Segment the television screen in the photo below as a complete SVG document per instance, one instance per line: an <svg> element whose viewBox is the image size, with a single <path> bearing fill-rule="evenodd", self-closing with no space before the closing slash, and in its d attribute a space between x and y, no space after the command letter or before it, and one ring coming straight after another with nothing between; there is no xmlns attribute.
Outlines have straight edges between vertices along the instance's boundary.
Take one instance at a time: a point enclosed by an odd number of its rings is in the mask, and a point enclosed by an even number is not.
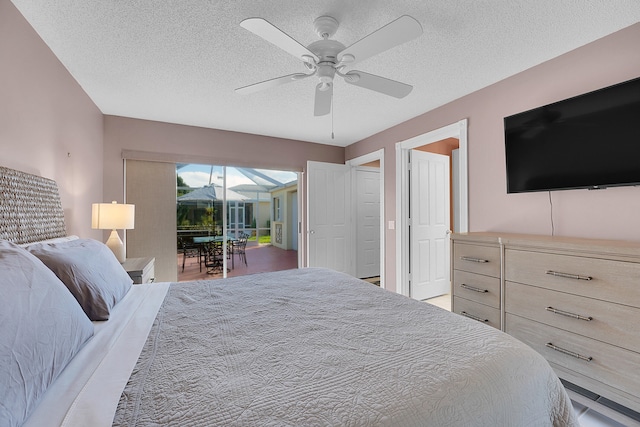
<svg viewBox="0 0 640 427"><path fill-rule="evenodd" d="M507 117L504 121L507 182L507 193L585 188L596 189L613 186L640 185L640 77L626 82Z"/></svg>

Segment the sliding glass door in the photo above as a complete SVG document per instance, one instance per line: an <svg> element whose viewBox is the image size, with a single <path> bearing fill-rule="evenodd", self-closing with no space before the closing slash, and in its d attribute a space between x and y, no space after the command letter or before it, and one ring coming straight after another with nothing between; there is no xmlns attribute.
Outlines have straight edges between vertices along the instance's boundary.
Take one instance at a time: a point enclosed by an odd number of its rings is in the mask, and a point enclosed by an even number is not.
<svg viewBox="0 0 640 427"><path fill-rule="evenodd" d="M283 194L297 194L297 172L264 170L253 168L195 164L176 164L176 207L178 254L179 260L178 279L182 281L181 272L193 270L192 265L196 262L197 273L203 272L203 278L224 277L255 272L260 262L264 263L260 271L269 271L269 262L259 258L270 250L269 256L279 253L273 249L283 250L281 258L295 258L295 264L288 268L297 268L297 254L286 253L295 249L280 241L272 241L273 213L274 200L280 201ZM208 251L220 242L222 248L222 259L217 264L201 258L187 261L186 257L194 258L198 248ZM278 221L286 221L289 230L298 230L290 222L297 221L297 216L290 215ZM271 262L273 269L281 269L289 265L276 257ZM251 268L246 252L248 247L255 259ZM185 276L184 280L192 280L195 273ZM246 248L238 247L245 242ZM288 240L297 242L297 238ZM196 248L189 252L190 247Z"/></svg>

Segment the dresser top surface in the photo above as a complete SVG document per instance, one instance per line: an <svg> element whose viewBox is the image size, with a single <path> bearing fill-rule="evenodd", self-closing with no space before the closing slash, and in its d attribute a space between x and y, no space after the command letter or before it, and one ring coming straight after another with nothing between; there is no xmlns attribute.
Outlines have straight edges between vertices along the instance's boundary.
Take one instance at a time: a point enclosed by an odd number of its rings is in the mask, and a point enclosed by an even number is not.
<svg viewBox="0 0 640 427"><path fill-rule="evenodd" d="M636 257L640 257L640 242L582 238L562 236L556 236L525 234L490 232L471 232L467 233L455 233L450 237L455 241L482 244L498 244L502 243L505 247L529 249L543 249L562 250L579 253L590 253L615 255Z"/></svg>

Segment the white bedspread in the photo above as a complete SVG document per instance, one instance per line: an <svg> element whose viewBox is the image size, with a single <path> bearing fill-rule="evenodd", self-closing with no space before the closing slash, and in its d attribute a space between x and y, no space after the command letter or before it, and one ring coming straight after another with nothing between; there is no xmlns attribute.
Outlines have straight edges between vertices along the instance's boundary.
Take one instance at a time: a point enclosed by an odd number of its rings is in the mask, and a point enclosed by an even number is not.
<svg viewBox="0 0 640 427"><path fill-rule="evenodd" d="M341 274L321 269L303 269L223 280L174 284L170 288L119 406L116 425L289 426L333 425L338 426L577 426L569 399L554 373L541 356L511 337L489 327L429 305L394 294Z"/></svg>

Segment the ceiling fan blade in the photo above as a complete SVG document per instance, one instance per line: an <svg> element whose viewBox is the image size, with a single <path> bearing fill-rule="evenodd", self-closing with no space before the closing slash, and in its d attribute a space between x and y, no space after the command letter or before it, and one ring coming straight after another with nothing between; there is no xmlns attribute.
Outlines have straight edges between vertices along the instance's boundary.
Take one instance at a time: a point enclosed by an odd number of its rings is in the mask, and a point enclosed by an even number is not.
<svg viewBox="0 0 640 427"><path fill-rule="evenodd" d="M306 62L304 57L307 56L319 61L319 58L305 47L269 22L261 18L249 18L241 21L240 26L252 32L262 38L294 56L299 59Z"/></svg>
<svg viewBox="0 0 640 427"><path fill-rule="evenodd" d="M327 115L331 111L333 91L333 83L329 84L322 90L324 84L320 83L316 86L315 101L314 112L314 116L320 116Z"/></svg>
<svg viewBox="0 0 640 427"><path fill-rule="evenodd" d="M344 75L345 81L350 84L368 89L397 98L402 98L408 95L412 91L413 86L393 80L360 71L350 71Z"/></svg>
<svg viewBox="0 0 640 427"><path fill-rule="evenodd" d="M306 78L314 74L295 73L264 81L239 88L235 89L235 92L241 94L247 94L252 93L281 85Z"/></svg>
<svg viewBox="0 0 640 427"><path fill-rule="evenodd" d="M404 15L384 26L348 47L339 53L337 59L346 65L350 65L356 63L420 36L423 30L419 22L415 19L407 15Z"/></svg>

